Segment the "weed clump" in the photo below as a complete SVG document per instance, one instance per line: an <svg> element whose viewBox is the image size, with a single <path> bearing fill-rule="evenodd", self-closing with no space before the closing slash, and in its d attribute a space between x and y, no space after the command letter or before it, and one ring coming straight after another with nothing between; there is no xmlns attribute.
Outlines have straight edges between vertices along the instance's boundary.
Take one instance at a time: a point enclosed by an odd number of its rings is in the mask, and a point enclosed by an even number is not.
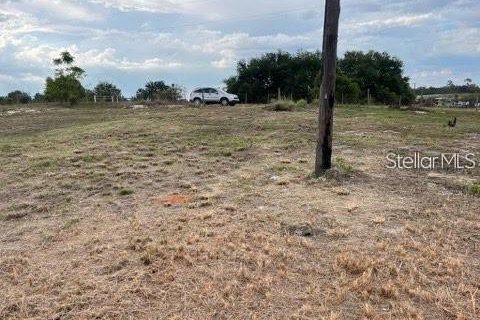
<svg viewBox="0 0 480 320"><path fill-rule="evenodd" d="M272 100L271 104L266 105L265 109L269 111L284 112L294 111L296 109L305 109L308 105L307 101L303 99L297 101L297 102L291 100L285 99L286 100L281 99L283 100Z"/></svg>
<svg viewBox="0 0 480 320"><path fill-rule="evenodd" d="M306 100L302 99L298 100L295 104L295 106L299 109L304 109L308 106L308 102Z"/></svg>
<svg viewBox="0 0 480 320"><path fill-rule="evenodd" d="M352 174L354 171L354 167L343 158L341 157L336 157L335 162L337 169L342 172L346 174Z"/></svg>
<svg viewBox="0 0 480 320"><path fill-rule="evenodd" d="M284 112L293 111L295 104L293 101L287 100L274 100L264 108L269 111Z"/></svg>
<svg viewBox="0 0 480 320"><path fill-rule="evenodd" d="M467 192L472 194L479 195L480 195L480 182L475 182L477 183L472 183L465 186Z"/></svg>
<svg viewBox="0 0 480 320"><path fill-rule="evenodd" d="M122 188L119 192L120 197L121 196L125 196L130 195L134 193L135 192L131 189Z"/></svg>

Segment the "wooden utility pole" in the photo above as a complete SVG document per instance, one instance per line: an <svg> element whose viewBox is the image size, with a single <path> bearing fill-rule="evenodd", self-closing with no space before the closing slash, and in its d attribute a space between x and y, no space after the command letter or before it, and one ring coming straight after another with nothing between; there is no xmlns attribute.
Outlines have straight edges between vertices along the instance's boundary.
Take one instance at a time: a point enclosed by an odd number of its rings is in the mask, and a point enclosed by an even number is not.
<svg viewBox="0 0 480 320"><path fill-rule="evenodd" d="M316 154L315 174L317 177L332 167L332 146L333 124L333 115L335 103L336 62L337 58L337 50L340 8L340 0L326 0L324 24L323 49L322 51L323 57L323 75L320 98L319 119L319 126L318 130Z"/></svg>

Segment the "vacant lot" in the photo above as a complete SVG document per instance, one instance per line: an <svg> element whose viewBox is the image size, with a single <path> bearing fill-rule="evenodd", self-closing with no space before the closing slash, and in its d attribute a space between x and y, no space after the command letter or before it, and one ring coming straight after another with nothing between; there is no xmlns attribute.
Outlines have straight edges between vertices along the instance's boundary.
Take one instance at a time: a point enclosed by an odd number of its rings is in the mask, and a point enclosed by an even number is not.
<svg viewBox="0 0 480 320"><path fill-rule="evenodd" d="M123 108L60 108L0 109L0 319L167 319L480 319L480 225L479 170L429 172L386 169L385 156L392 151L400 154L454 152L480 152L480 112L439 110L426 113L369 107L340 107L335 114L335 169L319 180L312 177L316 121L316 109L282 113L266 111L260 106L231 108L209 107L203 108L169 107L134 110ZM459 127L449 129L447 122L456 115Z"/></svg>

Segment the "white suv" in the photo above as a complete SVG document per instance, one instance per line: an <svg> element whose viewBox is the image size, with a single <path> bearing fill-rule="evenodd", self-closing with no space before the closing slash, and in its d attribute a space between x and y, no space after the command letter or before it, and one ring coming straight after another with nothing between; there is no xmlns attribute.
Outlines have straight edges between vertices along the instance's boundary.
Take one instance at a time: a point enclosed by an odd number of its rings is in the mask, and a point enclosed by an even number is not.
<svg viewBox="0 0 480 320"><path fill-rule="evenodd" d="M237 95L230 94L224 91L225 90L203 87L205 88L198 88L193 91L190 95L190 102L194 103L195 105L199 105L203 103L220 103L225 106L229 105L233 106L239 102L239 99Z"/></svg>

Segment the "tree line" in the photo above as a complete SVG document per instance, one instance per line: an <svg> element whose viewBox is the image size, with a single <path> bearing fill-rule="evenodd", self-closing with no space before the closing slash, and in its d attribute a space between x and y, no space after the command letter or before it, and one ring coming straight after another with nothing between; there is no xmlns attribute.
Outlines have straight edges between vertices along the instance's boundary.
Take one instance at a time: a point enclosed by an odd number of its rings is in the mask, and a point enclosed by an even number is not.
<svg viewBox="0 0 480 320"><path fill-rule="evenodd" d="M88 101L94 101L94 96L113 101L118 101L125 100L120 89L115 85L106 81L99 82L93 90L88 89L83 86L81 82L86 74L85 70L75 65L75 57L67 51L61 53L59 57L52 61L56 68L53 76L46 79L45 86L43 93L38 93L33 96L25 92L18 90L13 91L9 93L4 97L0 96L0 104L25 104L33 102L53 102L68 103L73 106L83 100ZM138 89L135 98L137 100L154 100L160 97L164 98L166 97L173 100L177 100L181 98L181 88L174 85L168 85L162 81L150 81L142 88Z"/></svg>
<svg viewBox="0 0 480 320"><path fill-rule="evenodd" d="M235 75L224 81L229 91L238 95L245 101L257 103L265 103L280 92L282 96L295 100L304 99L311 101L318 99L322 76L322 54L318 51L313 52L303 51L293 54L281 51L266 54L248 61L244 60L238 62ZM369 101L384 104L409 104L414 101L415 95L409 84L409 78L404 76L403 62L385 52L374 52L351 51L338 59L337 68L336 96L339 102L350 103L365 103Z"/></svg>
<svg viewBox="0 0 480 320"><path fill-rule="evenodd" d="M445 86L439 87L420 87L415 90L416 95L422 95L445 94L480 94L480 86L474 83L472 79L468 78L464 80L464 84L460 85L456 85L452 80L449 80Z"/></svg>
<svg viewBox="0 0 480 320"><path fill-rule="evenodd" d="M404 65L401 60L385 52L367 51L349 51L337 61L336 97L339 103L375 103L392 105L412 103L417 95L456 93L480 93L480 87L467 78L464 85L456 85L450 80L446 86L438 88L428 88L422 87L412 90L409 84L409 78L404 75ZM310 102L319 99L319 94L322 76L322 54L318 51L300 51L294 54L283 51L264 53L261 57L238 61L235 74L224 81L228 91L239 96L243 102L256 103L265 103L279 96L296 100L304 99ZM93 101L95 97L115 97L117 101L124 100L121 89L109 82L103 81L99 83L91 90L84 87L81 82L87 72L75 64L75 58L68 52L62 52L58 58L53 60L55 67L54 75L46 79L44 91L32 97L27 93L19 90L13 91L0 98L0 104L18 104L34 102L57 102L75 104L81 101ZM134 100L178 100L182 98L182 90L179 86L169 85L162 81L149 81L144 87L137 90Z"/></svg>

